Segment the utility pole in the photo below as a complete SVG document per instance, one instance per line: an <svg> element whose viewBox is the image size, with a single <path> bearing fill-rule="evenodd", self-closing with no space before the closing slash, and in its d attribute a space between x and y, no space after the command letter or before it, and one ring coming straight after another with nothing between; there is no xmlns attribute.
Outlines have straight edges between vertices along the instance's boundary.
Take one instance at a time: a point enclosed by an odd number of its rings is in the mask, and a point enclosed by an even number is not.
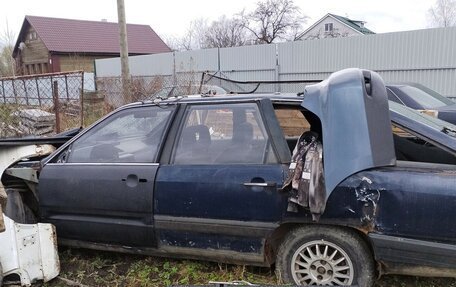
<svg viewBox="0 0 456 287"><path fill-rule="evenodd" d="M117 0L118 21L119 27L120 53L121 63L122 83L123 95L126 102L128 103L132 102L132 98L130 86L130 76L128 56L127 28L126 23L125 11L125 7L124 0Z"/></svg>

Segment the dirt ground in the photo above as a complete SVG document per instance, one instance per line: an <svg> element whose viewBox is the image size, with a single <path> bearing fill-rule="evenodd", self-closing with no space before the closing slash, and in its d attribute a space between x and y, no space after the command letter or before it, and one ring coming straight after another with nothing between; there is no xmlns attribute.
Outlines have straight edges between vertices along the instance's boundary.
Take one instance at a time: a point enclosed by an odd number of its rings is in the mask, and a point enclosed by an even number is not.
<svg viewBox="0 0 456 287"><path fill-rule="evenodd" d="M249 267L188 260L173 260L154 257L129 255L78 249L62 249L60 253L61 265L61 279L57 278L43 285L52 287L63 286L132 286L136 287L149 286L190 285L206 285L211 281L225 282L242 280L252 283L266 285L278 284L273 270L269 268ZM409 286L428 287L435 286L456 287L456 278L422 278L407 276L384 276L377 282L376 287L404 287Z"/></svg>

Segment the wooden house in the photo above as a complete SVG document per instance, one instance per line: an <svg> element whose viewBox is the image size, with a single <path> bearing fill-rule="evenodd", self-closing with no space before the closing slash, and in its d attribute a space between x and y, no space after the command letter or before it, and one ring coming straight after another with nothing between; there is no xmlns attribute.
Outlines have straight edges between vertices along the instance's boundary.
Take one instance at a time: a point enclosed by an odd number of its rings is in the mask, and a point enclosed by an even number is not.
<svg viewBox="0 0 456 287"><path fill-rule="evenodd" d="M364 26L366 22L365 21L349 19L349 18L329 13L328 13L312 25L301 34L297 38L297 40L307 40L327 38L349 37L352 36L367 35L376 34Z"/></svg>
<svg viewBox="0 0 456 287"><path fill-rule="evenodd" d="M91 21L30 16L26 16L23 23L13 51L13 57L16 62L16 73L24 75L81 70L89 72L94 72L94 59L113 57L119 57L120 54L118 24L104 21ZM127 31L129 55L141 55L168 52L172 51L155 32L150 26L146 25L127 24Z"/></svg>

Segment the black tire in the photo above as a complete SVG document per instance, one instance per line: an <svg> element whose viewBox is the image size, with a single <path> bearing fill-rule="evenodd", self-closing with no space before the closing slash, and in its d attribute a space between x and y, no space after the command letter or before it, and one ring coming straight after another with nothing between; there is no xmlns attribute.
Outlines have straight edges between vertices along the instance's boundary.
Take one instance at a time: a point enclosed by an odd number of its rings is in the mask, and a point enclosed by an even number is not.
<svg viewBox="0 0 456 287"><path fill-rule="evenodd" d="M362 287L368 287L373 286L375 279L375 264L370 251L366 243L359 235L344 228L325 226L307 226L294 229L286 235L278 250L276 261L276 275L281 282L289 284L304 285L354 285Z"/></svg>

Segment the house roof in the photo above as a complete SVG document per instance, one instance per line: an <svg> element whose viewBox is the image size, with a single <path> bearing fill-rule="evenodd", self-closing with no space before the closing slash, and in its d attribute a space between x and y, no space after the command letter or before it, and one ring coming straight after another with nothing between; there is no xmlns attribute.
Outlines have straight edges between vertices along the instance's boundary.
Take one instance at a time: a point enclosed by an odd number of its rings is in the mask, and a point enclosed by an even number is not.
<svg viewBox="0 0 456 287"><path fill-rule="evenodd" d="M70 53L119 54L120 52L118 23L113 22L93 21L30 16L26 16L13 52L14 57L17 52L19 44L24 38L29 25L33 27L42 41L49 51L54 52ZM127 24L127 37L129 54L151 54L172 51L149 25Z"/></svg>
<svg viewBox="0 0 456 287"><path fill-rule="evenodd" d="M358 24L360 23L364 24L366 22L362 21L349 19L349 18L333 14L329 13L329 15L330 15L347 25L363 34L375 34L374 32L364 27L362 27Z"/></svg>
<svg viewBox="0 0 456 287"><path fill-rule="evenodd" d="M364 27L360 26L361 22L363 24L366 22L362 21L349 19L349 18L329 13L328 13L308 28L302 33L297 37L297 39L301 39L307 32L311 30L321 22L328 17L330 17L343 24L347 26L360 34L366 35L370 34L374 34L376 33Z"/></svg>

